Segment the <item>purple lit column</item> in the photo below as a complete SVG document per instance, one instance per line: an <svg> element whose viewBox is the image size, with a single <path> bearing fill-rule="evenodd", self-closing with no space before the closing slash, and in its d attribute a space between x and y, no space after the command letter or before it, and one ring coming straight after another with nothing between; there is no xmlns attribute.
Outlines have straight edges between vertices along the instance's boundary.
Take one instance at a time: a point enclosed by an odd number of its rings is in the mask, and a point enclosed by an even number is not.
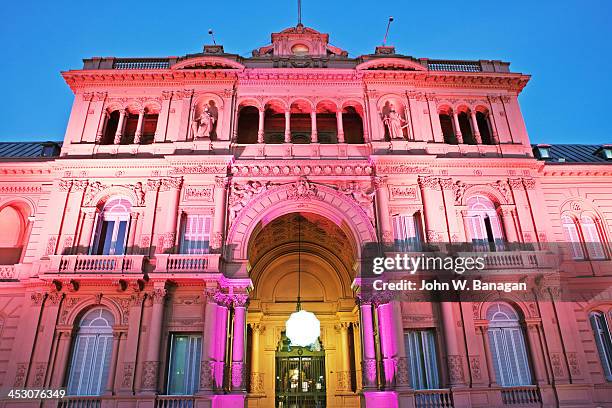
<svg viewBox="0 0 612 408"><path fill-rule="evenodd" d="M204 315L204 323L202 347L202 359L200 371L200 388L199 393L204 394L211 393L214 388L214 373L216 357L216 345L217 341L216 332L216 326L217 304L213 296L217 293L215 288L208 288L205 293L207 300Z"/></svg>
<svg viewBox="0 0 612 408"><path fill-rule="evenodd" d="M361 320L363 353L362 366L362 372L363 386L364 390L375 389L377 385L377 368L376 353L374 339L374 332L372 310L371 302L361 300L360 307Z"/></svg>
<svg viewBox="0 0 612 408"><path fill-rule="evenodd" d="M236 295L233 297L234 311L233 328L232 351L231 382L231 387L232 391L242 392L246 391L245 382L245 367L244 363L245 343L246 305L248 301L247 295Z"/></svg>
<svg viewBox="0 0 612 408"><path fill-rule="evenodd" d="M378 318L379 331L384 377L384 382L386 389L393 386L395 381L395 377L396 361L394 357L395 351L395 341L393 329L392 305L389 303L381 303L376 307Z"/></svg>
<svg viewBox="0 0 612 408"><path fill-rule="evenodd" d="M214 387L219 390L223 389L224 369L226 350L226 340L228 336L227 329L228 308L227 307L227 295L218 292L215 296L215 301L217 302L216 313L216 341L214 371Z"/></svg>

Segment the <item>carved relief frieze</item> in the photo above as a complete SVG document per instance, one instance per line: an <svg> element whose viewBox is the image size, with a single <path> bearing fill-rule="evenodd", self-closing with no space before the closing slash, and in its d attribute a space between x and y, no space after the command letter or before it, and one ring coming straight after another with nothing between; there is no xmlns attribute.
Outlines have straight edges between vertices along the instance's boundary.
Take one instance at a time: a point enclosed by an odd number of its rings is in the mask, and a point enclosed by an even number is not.
<svg viewBox="0 0 612 408"><path fill-rule="evenodd" d="M201 186L191 185L184 188L183 193L183 201L206 201L208 202L213 201L213 194L214 186L210 185L203 185Z"/></svg>
<svg viewBox="0 0 612 408"><path fill-rule="evenodd" d="M255 164L240 164L232 166L231 171L235 177L241 176L250 177L283 176L299 176L322 175L336 175L365 176L373 174L374 168L367 164L345 165L335 165L320 163L315 163L311 164L307 164L291 166L278 166Z"/></svg>
<svg viewBox="0 0 612 408"><path fill-rule="evenodd" d="M389 185L389 193L390 199L397 200L403 200L414 201L418 199L417 192L417 186L413 185Z"/></svg>

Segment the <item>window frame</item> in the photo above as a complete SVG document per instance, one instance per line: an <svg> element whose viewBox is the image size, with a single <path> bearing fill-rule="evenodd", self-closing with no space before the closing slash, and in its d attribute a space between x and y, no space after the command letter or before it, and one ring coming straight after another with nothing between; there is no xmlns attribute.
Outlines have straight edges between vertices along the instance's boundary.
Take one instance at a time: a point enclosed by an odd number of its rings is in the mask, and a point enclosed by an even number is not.
<svg viewBox="0 0 612 408"><path fill-rule="evenodd" d="M403 212L392 215L392 223L394 243L395 249L399 252L417 252L422 251L424 240L422 217L420 211L413 212L415 213ZM413 235L408 236L409 232Z"/></svg>
<svg viewBox="0 0 612 408"><path fill-rule="evenodd" d="M488 324L487 334L490 347L490 351L495 378L498 385L502 387L512 387L529 386L534 384L534 377L530 352L528 348L526 334L522 324L520 316L516 309L511 304L504 302L495 302L488 305L486 316ZM494 307L499 308L493 315L502 314L506 315L508 319L492 320L490 314ZM502 306L511 312L512 316L502 311ZM518 338L514 336L518 333Z"/></svg>
<svg viewBox="0 0 612 408"><path fill-rule="evenodd" d="M112 356L114 343L113 338L113 327L115 323L112 313L106 307L97 307L90 310L82 316L79 322L79 328L71 347L71 354L68 367L68 374L66 380L66 388L68 395L83 396L97 396L101 395L105 392L109 375L111 375L110 364ZM89 326L82 326L83 322L89 317L99 311L100 315L91 321ZM84 355L82 361L80 361L78 352L83 341L86 341L84 351ZM91 325L94 321L100 319L106 320L107 326L95 326ZM71 382L76 381L75 377L77 372L79 376L76 392L72 392L74 386ZM88 354L95 358L89 365L89 371L87 368L88 362L85 358ZM96 372L96 364L102 364L98 367L99 373L99 379L92 378ZM101 342L102 338L104 341L102 358L99 357ZM92 392L91 386L97 382L97 392ZM108 313L109 319L105 319L101 314L104 312ZM93 348L89 351L89 345L92 340L94 341ZM82 384L85 375L87 377L86 384ZM77 363L81 367L77 371ZM83 386L85 390L81 389Z"/></svg>
<svg viewBox="0 0 612 408"><path fill-rule="evenodd" d="M179 254L188 255L202 255L209 254L211 249L211 240L213 224L214 220L212 215L208 213L192 212L183 212L181 215L180 236L179 243ZM203 220L201 225L202 229L200 235L201 241L191 240L187 240L187 229L190 224L189 218L202 218ZM206 243L206 246L202 245L202 247L197 246L186 248L187 243L196 243L199 242ZM189 236L193 235L197 238L198 233L191 233L190 231ZM208 232L206 234L206 228L208 228Z"/></svg>
<svg viewBox="0 0 612 408"><path fill-rule="evenodd" d="M107 201L102 210L97 214L95 227L90 246L90 255L125 255L127 250L127 240L130 232L129 230L130 226L132 203L125 197L114 197ZM106 223L112 222L112 231L110 234L110 243L107 254L105 249L108 233L102 234ZM117 239L122 225L124 223L125 229L122 241L119 248ZM111 212L114 208L121 205L125 207L125 211L121 212Z"/></svg>
<svg viewBox="0 0 612 408"><path fill-rule="evenodd" d="M612 310L611 308L606 312L600 309L596 309L591 311L588 315L592 333L594 337L596 349L603 372L603 375L607 382L612 382L612 334L610 321ZM605 345L599 342L603 339L595 331L593 316L597 316L602 320L605 327L601 328L606 332L602 334L606 336L607 344L607 350L602 347Z"/></svg>
<svg viewBox="0 0 612 408"><path fill-rule="evenodd" d="M168 352L165 387L166 395L185 396L193 395L199 390L200 376L200 368L202 360L202 350L203 338L202 333L177 331L169 333L168 342ZM187 337L188 343L188 348L185 356L185 363L184 378L182 386L185 388L185 393L171 393L172 372L174 367L175 357L173 353L175 349L175 339L179 337ZM196 340L196 344L194 350L190 350L192 340ZM188 393L189 381L194 388L192 393ZM191 368L191 373L195 378L188 379L188 372ZM195 355L190 355L191 352L195 352ZM187 365L191 362L192 366ZM197 341L199 338L199 344Z"/></svg>
<svg viewBox="0 0 612 408"><path fill-rule="evenodd" d="M439 358L440 354L439 352L437 332L434 328L411 328L404 331L404 349L409 362L411 387L416 390L425 390L440 389L442 381ZM418 345L413 347L415 341L419 341ZM412 334L416 334L415 338L411 339ZM415 375L416 370L421 375ZM414 348L415 353L411 353ZM428 333L428 336L423 335Z"/></svg>

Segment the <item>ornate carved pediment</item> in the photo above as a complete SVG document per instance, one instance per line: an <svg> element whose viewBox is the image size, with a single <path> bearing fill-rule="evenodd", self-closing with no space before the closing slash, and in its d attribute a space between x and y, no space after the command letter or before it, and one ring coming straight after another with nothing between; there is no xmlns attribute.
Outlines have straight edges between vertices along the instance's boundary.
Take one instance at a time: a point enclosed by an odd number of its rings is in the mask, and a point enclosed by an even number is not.
<svg viewBox="0 0 612 408"><path fill-rule="evenodd" d="M241 70L245 68L242 64L228 58L208 56L201 56L199 57L189 58L180 62L179 62L171 67L172 70L199 69L230 69Z"/></svg>

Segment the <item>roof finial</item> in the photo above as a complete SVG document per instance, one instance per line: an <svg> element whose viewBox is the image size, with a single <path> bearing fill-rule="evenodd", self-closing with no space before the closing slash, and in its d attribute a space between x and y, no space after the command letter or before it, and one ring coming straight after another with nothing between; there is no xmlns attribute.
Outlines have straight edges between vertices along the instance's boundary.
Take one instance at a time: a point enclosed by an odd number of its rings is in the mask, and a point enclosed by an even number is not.
<svg viewBox="0 0 612 408"><path fill-rule="evenodd" d="M391 22L395 19L391 16L388 18L388 22L385 35L383 41L382 45L385 46L386 46L386 43L389 31L390 26Z"/></svg>
<svg viewBox="0 0 612 408"><path fill-rule="evenodd" d="M301 11L301 0L297 0L298 12L298 22L297 26L299 27L302 26Z"/></svg>

